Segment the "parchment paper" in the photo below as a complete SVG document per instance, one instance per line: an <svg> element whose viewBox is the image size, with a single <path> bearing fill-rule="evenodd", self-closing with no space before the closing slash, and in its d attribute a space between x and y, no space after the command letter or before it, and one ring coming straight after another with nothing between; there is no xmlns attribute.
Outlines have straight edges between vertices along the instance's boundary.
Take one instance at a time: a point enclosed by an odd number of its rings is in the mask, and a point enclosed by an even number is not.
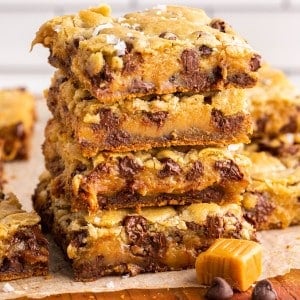
<svg viewBox="0 0 300 300"><path fill-rule="evenodd" d="M68 264L64 259L60 250L49 237L51 248L51 256L50 265L51 271L49 277L37 277L13 281L9 282L9 288L14 291L4 292L7 287L6 283L0 283L0 299L12 299L17 297L26 296L38 298L54 294L77 292L100 292L114 290L119 290L133 288L153 288L199 286L197 283L194 269L183 271L152 274L144 274L133 277L106 277L93 282L86 283L76 282L72 281L72 275L71 270ZM41 147L44 137L44 127L46 122L50 115L46 107L45 100L39 98L37 102L38 120L36 125L31 154L31 159L27 162L22 162L10 163L5 165L5 171L8 182L6 187L6 191L13 191L19 198L26 210L32 210L31 200L31 196L38 181L38 176L44 169L43 157L41 151ZM271 277L285 274L292 268L300 269L300 226L289 228L285 230L274 230L259 233L258 237L262 244L264 250L263 273L261 278Z"/></svg>

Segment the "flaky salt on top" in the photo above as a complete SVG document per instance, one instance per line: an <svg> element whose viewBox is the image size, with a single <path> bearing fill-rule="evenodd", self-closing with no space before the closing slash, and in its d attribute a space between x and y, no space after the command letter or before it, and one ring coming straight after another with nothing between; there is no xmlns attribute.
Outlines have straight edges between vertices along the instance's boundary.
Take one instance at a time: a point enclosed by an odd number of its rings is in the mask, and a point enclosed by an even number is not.
<svg viewBox="0 0 300 300"><path fill-rule="evenodd" d="M206 92L220 90L233 86L242 88L253 86L256 81L256 71L260 65L260 56L225 22L219 19L211 19L200 9L177 6L161 6L140 12L129 13L120 18L111 18L109 6L102 6L79 11L77 14L54 18L41 26L32 44L40 43L50 49L49 63L62 70L90 92L102 102L114 102L124 98L131 98L152 94L162 94L178 92Z"/></svg>

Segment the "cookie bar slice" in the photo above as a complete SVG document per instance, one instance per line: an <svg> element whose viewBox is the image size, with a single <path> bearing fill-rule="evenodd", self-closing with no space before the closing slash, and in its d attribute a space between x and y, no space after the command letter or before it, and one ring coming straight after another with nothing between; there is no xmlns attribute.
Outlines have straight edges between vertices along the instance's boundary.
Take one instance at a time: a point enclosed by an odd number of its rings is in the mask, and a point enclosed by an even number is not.
<svg viewBox="0 0 300 300"><path fill-rule="evenodd" d="M107 150L112 151L128 151L145 150L155 147L165 147L182 145L223 146L235 143L249 143L249 136L252 132L252 119L249 112L247 112L248 107L244 91L240 89L229 89L219 92L205 95L197 94L178 94L156 95L128 100L121 100L114 104L108 105L100 102L84 89L78 88L61 73L57 72L47 95L47 103L54 116L62 122L65 127L69 128L74 137L74 141L79 144L81 153L87 157L91 157L99 151Z"/></svg>
<svg viewBox="0 0 300 300"><path fill-rule="evenodd" d="M8 161L16 159L27 159L29 155L31 138L35 119L35 102L33 95L24 89L2 89L0 92L0 139L4 140L3 155L3 160Z"/></svg>
<svg viewBox="0 0 300 300"><path fill-rule="evenodd" d="M103 5L99 7L83 10L74 15L57 17L43 24L37 33L32 45L39 43L50 49L49 63L62 70L89 91L102 102L112 103L124 98L134 98L154 94L165 94L179 92L204 92L219 90L229 87L235 87L244 88L253 86L256 82L256 72L260 65L260 56L226 23L222 20L209 18L203 10L199 9L180 6L164 6L140 12L126 14L124 17L114 18L110 17L110 8Z"/></svg>
<svg viewBox="0 0 300 300"><path fill-rule="evenodd" d="M252 144L245 145L245 149L251 152L259 152L264 151L269 153L279 159L283 164L289 168L293 168L299 166L300 158L300 133L288 133L284 134L280 134L274 137L270 137L266 136L261 138L254 138L251 143Z"/></svg>
<svg viewBox="0 0 300 300"><path fill-rule="evenodd" d="M277 228L284 228L290 225L300 224L300 166L292 168L287 167L275 157L265 152L248 152L247 155L251 160L253 164L251 175L252 180L251 184L247 187L246 192L243 196L242 204L244 211L244 217L249 222L258 230Z"/></svg>
<svg viewBox="0 0 300 300"><path fill-rule="evenodd" d="M11 280L33 276L48 275L48 258L49 254L47 241L41 232L39 223L41 218L34 212L26 212L23 210L15 195L11 194L4 195L2 192L0 195L0 281Z"/></svg>
<svg viewBox="0 0 300 300"><path fill-rule="evenodd" d="M300 132L300 95L297 95L297 90L282 71L273 68L265 63L263 65L258 72L258 82L256 86L246 91L250 101L250 110L254 120L254 137L258 138L267 136L272 137L281 134Z"/></svg>
<svg viewBox="0 0 300 300"><path fill-rule="evenodd" d="M239 203L241 194L249 182L248 172L250 168L249 158L226 149L214 148L193 149L189 147L183 148L158 148L147 151L129 152L101 152L92 159L87 159L82 156L64 129L56 120L52 119L48 123L46 130L46 138L43 148L46 166L54 177L53 184L54 194L66 193L73 203L74 207L85 207L92 211L105 208L119 208L144 206L179 205L195 202L214 202L218 203L229 202Z"/></svg>
<svg viewBox="0 0 300 300"><path fill-rule="evenodd" d="M188 206L176 207L169 206L157 208L144 208L138 211L132 210L103 210L91 215L82 211L74 213L70 212L70 200L63 195L59 198L52 197L48 187L49 181L48 175L43 175L41 182L36 190L33 198L34 206L41 216L44 227L51 231L56 241L63 249L67 257L71 261L75 280L80 281L91 281L103 276L118 274L125 274L134 275L146 272L157 272L193 268L197 255L208 248L215 239L221 237L244 239L255 239L255 232L252 226L244 220L240 206L235 204L220 206L214 203L194 204Z"/></svg>

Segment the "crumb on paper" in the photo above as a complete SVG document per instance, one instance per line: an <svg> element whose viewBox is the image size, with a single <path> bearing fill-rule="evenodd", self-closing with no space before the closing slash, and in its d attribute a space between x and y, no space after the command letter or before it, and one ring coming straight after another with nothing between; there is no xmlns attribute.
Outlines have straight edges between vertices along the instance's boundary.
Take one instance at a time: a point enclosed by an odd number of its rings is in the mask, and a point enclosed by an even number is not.
<svg viewBox="0 0 300 300"><path fill-rule="evenodd" d="M130 277L130 274L126 274L122 276L122 279L125 279Z"/></svg>
<svg viewBox="0 0 300 300"><path fill-rule="evenodd" d="M115 288L115 285L113 281L108 281L110 282L106 283L106 287L111 289Z"/></svg>
<svg viewBox="0 0 300 300"><path fill-rule="evenodd" d="M5 283L2 289L5 293L15 292L13 291L15 291L14 287L10 284L9 283Z"/></svg>

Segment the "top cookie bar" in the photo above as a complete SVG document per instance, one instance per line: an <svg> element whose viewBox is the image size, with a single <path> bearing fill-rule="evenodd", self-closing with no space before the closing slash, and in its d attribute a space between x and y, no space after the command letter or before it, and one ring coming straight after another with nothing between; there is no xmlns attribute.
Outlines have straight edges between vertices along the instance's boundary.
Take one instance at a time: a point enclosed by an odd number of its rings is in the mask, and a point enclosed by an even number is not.
<svg viewBox="0 0 300 300"><path fill-rule="evenodd" d="M78 14L57 17L43 24L37 33L32 45L39 43L50 49L49 63L55 67L60 68L102 102L111 103L123 98L130 98L143 96L151 94L162 94L180 92L194 92L201 93L233 87L245 88L253 86L256 82L256 72L260 66L260 56L226 23L222 20L209 18L203 10L178 6L162 6L141 12L130 13L120 18L114 18L110 16L110 7L103 5L98 7L79 11Z"/></svg>

